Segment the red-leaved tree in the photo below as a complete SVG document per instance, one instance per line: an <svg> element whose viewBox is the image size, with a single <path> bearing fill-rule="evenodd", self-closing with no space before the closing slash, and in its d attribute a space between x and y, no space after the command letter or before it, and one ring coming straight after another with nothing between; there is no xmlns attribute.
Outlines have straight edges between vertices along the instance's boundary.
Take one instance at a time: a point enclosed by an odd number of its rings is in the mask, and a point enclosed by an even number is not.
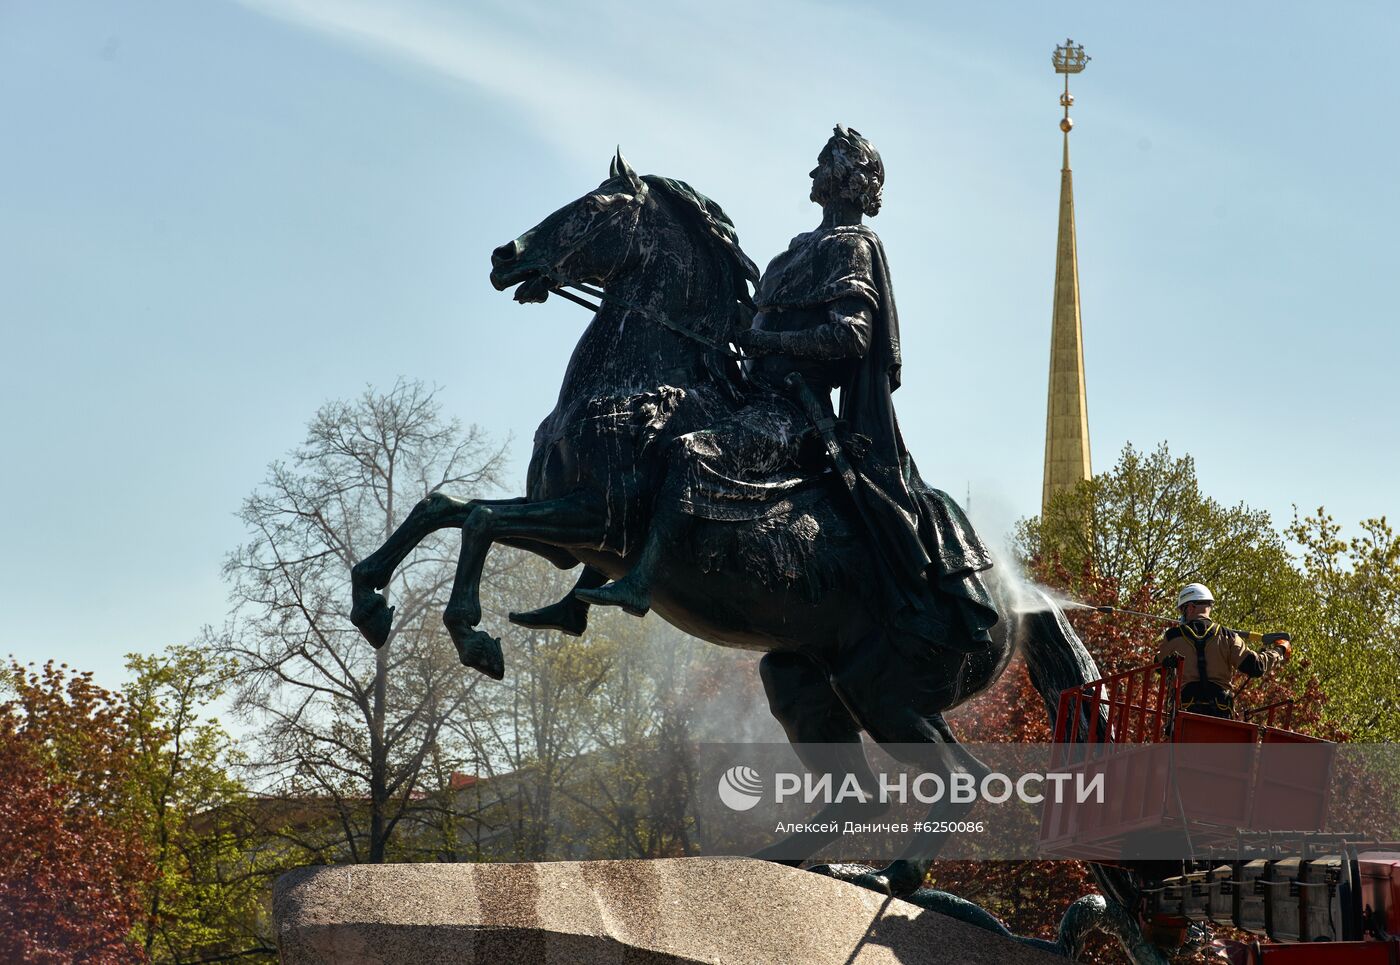
<svg viewBox="0 0 1400 965"><path fill-rule="evenodd" d="M141 906L141 893L154 874L137 822L132 818L132 751L127 711L119 698L95 685L90 674L74 674L51 662L35 672L12 662L5 677L12 697L0 704L0 771L7 785L0 797L0 961L46 963L73 962L112 963L142 960L142 951L129 940Z"/></svg>
<svg viewBox="0 0 1400 965"><path fill-rule="evenodd" d="M1054 940L1062 912L1079 897L1098 890L1086 862L1044 861L947 861L934 865L928 884L979 904L1002 919L1009 929L1021 934ZM1041 697L1031 683L1023 661L1018 656L995 686L969 704L969 711L953 719L961 739L968 742L1049 742L1054 735ZM1066 615L1105 677L1153 662L1163 625L1127 614L1107 614L1066 605ZM1096 572L1090 560L1077 574L1070 574L1061 563L1036 558L1027 567L1035 581L1065 599L1155 613L1160 593L1149 576L1137 587L1123 588L1116 580ZM1325 699L1316 677L1308 672L1306 660L1300 660L1288 678L1276 675L1253 681L1241 693L1240 710L1294 699L1293 729L1334 740L1343 737L1321 720L1320 709ZM1091 936L1081 961L1101 963L1122 961L1122 953L1107 935Z"/></svg>
<svg viewBox="0 0 1400 965"><path fill-rule="evenodd" d="M1054 940L1062 913L1077 899L1098 889L1085 862L1044 860L1040 861L948 861L935 864L928 884L977 903L1003 920L1007 927L1020 934ZM1018 655L992 689L979 696L952 721L961 740L972 743L1049 743L1054 734L1041 696L1032 685L1023 660ZM1105 676L1150 662L1159 630L1138 618L1071 609L1065 612ZM1106 602L1132 609L1146 609L1151 590L1147 587L1123 600L1117 587L1089 571L1072 580L1062 566L1034 560L1030 569L1037 582L1059 593L1072 591L1087 602ZM1091 938L1083 960L1093 962L1122 961L1117 946L1104 936Z"/></svg>

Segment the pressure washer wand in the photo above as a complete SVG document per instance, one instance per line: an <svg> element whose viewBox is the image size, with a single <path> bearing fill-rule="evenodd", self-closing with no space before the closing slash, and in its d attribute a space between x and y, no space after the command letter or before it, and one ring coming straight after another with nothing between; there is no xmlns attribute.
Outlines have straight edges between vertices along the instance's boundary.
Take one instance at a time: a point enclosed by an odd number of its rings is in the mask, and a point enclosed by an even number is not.
<svg viewBox="0 0 1400 965"><path fill-rule="evenodd" d="M1073 600L1064 599L1060 602L1081 609L1085 609L1107 614L1119 613L1154 620L1175 626L1180 623L1179 619L1153 614L1105 605L1092 605Z"/></svg>
<svg viewBox="0 0 1400 965"><path fill-rule="evenodd" d="M1180 625L1180 619L1115 607L1090 605L1071 600L1066 602L1077 607L1107 614L1119 613L1152 620L1175 626ZM1292 637L1286 632L1262 634L1254 631L1235 630L1225 627L1245 638L1247 642L1270 644L1277 641L1290 642Z"/></svg>
<svg viewBox="0 0 1400 965"><path fill-rule="evenodd" d="M1102 613L1110 614L1115 613L1130 615L1158 621L1175 626L1180 624L1179 619L1109 606L1095 606L1083 604L1078 605Z"/></svg>

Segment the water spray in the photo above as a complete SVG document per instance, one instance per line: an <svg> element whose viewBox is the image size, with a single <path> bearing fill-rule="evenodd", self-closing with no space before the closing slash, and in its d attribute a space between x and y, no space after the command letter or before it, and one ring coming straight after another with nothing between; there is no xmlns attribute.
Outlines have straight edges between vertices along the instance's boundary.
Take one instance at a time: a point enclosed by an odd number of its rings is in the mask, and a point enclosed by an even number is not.
<svg viewBox="0 0 1400 965"><path fill-rule="evenodd" d="M1174 626L1181 625L1181 619L1104 605L1092 605L1069 599L1062 598L1060 601L1063 605L1079 609L1085 609L1106 614L1123 614L1156 621ZM1283 632L1262 634L1258 632L1224 627L1221 628L1240 635L1249 643L1272 644L1278 642L1291 642L1290 634Z"/></svg>

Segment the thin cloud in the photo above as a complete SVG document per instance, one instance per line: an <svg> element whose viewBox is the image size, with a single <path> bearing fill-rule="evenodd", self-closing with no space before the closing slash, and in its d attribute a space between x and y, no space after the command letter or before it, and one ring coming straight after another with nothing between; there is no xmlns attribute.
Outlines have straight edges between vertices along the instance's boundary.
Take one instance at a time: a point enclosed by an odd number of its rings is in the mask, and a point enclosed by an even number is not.
<svg viewBox="0 0 1400 965"><path fill-rule="evenodd" d="M583 66L573 65L527 38L521 40L459 12L404 2L392 6L359 0L235 0L252 11L387 60L477 88L520 109L522 118L538 134L572 156L597 154L596 105L622 105L660 119L667 116L661 105L642 89L613 80L594 63Z"/></svg>

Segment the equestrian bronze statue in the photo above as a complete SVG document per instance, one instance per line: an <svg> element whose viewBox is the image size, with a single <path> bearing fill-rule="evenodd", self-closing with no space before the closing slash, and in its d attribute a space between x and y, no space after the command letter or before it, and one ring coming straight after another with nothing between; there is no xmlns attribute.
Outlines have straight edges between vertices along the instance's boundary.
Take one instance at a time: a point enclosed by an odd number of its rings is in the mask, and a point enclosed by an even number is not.
<svg viewBox="0 0 1400 965"><path fill-rule="evenodd" d="M774 258L761 278L720 206L677 179L638 175L618 152L606 181L492 252L491 284L525 304L558 294L596 307L568 362L557 401L536 432L525 496L464 501L436 492L420 502L381 548L354 567L352 619L374 646L384 645L393 615L379 591L411 549L433 530L460 526L464 542L445 621L463 663L499 680L505 667L500 641L480 629L479 582L493 542L529 550L563 568L584 567L566 599L512 620L582 634L590 605L617 605L637 614L650 610L690 634L719 645L762 651L761 673L771 707L808 769L874 779L861 747L862 731L906 762L930 769L980 771L981 764L960 746L942 715L990 687L1019 647L1051 715L1061 689L1098 678L1095 664L1057 607L1041 593L1015 607L1016 582L993 562L955 501L924 483L901 436L892 401L902 375L898 321L885 249L863 219L878 212L885 172L879 155L859 133L838 126L812 172L811 198L822 207L821 223ZM897 896L914 892L941 845L941 834L916 835L906 854L881 870L837 866L822 870ZM805 835L784 843L783 853L814 853L834 836ZM930 810L930 822L955 820L971 806L940 801ZM1123 882L1100 878L1107 891Z"/></svg>

